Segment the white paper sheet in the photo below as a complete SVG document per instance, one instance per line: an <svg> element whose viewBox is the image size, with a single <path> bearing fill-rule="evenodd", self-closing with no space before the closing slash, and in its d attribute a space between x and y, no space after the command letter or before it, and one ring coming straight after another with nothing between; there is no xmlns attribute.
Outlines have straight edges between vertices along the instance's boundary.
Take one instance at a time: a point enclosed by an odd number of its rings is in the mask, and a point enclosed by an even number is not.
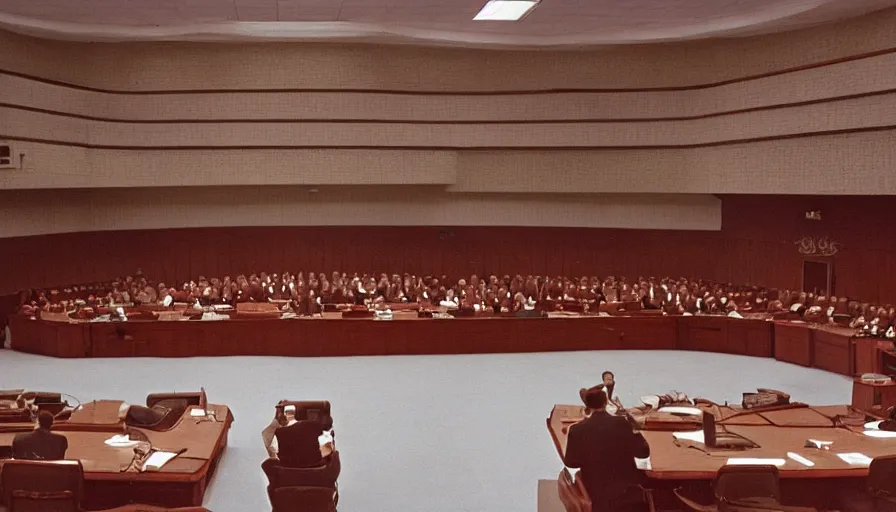
<svg viewBox="0 0 896 512"><path fill-rule="evenodd" d="M643 459L635 458L635 463L637 468L641 470L652 470L652 465L649 457Z"/></svg>
<svg viewBox="0 0 896 512"><path fill-rule="evenodd" d="M704 431L700 430L699 431L683 432L673 432L673 437L677 439L686 440L701 443L705 443Z"/></svg>
<svg viewBox="0 0 896 512"><path fill-rule="evenodd" d="M116 448L130 448L137 445L138 441L130 439L128 435L114 435L110 438L104 441L104 443L109 446Z"/></svg>
<svg viewBox="0 0 896 512"><path fill-rule="evenodd" d="M190 416L193 417L205 417L207 412L203 409L195 408L190 410Z"/></svg>
<svg viewBox="0 0 896 512"><path fill-rule="evenodd" d="M812 467L816 464L809 459L798 454L793 452L788 452L787 454L788 458L808 467Z"/></svg>
<svg viewBox="0 0 896 512"><path fill-rule="evenodd" d="M178 453L174 452L156 451L150 455L150 456L145 462L142 468L143 471L154 470L158 470L164 466L165 464L178 455Z"/></svg>
<svg viewBox="0 0 896 512"><path fill-rule="evenodd" d="M665 413L675 414L692 415L702 415L702 411L696 407L676 406L670 406L666 407L660 408L658 412Z"/></svg>
<svg viewBox="0 0 896 512"><path fill-rule="evenodd" d="M896 432L892 431L876 430L872 429L870 430L864 430L863 434L870 437L879 438L896 438Z"/></svg>
<svg viewBox="0 0 896 512"><path fill-rule="evenodd" d="M850 453L838 453L837 456L842 460L847 463L851 465L855 465L868 466L872 462L871 458L861 453L852 452Z"/></svg>
<svg viewBox="0 0 896 512"><path fill-rule="evenodd" d="M778 467L782 466L786 463L785 459L773 458L729 458L727 462L728 465L773 465Z"/></svg>

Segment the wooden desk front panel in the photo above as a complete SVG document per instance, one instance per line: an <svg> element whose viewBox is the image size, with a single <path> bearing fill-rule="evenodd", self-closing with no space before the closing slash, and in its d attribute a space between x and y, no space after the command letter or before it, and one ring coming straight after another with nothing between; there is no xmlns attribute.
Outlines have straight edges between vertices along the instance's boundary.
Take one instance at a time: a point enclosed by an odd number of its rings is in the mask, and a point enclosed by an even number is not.
<svg viewBox="0 0 896 512"><path fill-rule="evenodd" d="M774 331L775 340L774 349L774 356L776 360L787 362L804 366L811 366L812 360L812 346L811 333L808 325L800 323L775 322Z"/></svg>
<svg viewBox="0 0 896 512"><path fill-rule="evenodd" d="M728 352L729 348L727 340L729 323L727 317L693 317L678 317L678 349L711 352Z"/></svg>
<svg viewBox="0 0 896 512"><path fill-rule="evenodd" d="M67 358L78 358L85 357L90 355L88 323L69 323L49 321L34 320L21 315L11 315L9 320L13 348L23 352Z"/></svg>
<svg viewBox="0 0 896 512"><path fill-rule="evenodd" d="M732 319L724 317L669 317L487 318L440 320L417 319L413 313L396 313L393 321L324 319L195 321L134 321L119 323L91 323L69 324L30 320L21 316L11 316L14 348L22 351L62 357L173 357L251 355L318 356L497 353L613 349L682 349L762 356L774 355L778 360L811 366L813 346L821 346L820 367L843 373L844 369L842 353L845 349L839 336L824 332L817 344L813 342L808 324L776 323L753 319Z"/></svg>
<svg viewBox="0 0 896 512"><path fill-rule="evenodd" d="M773 357L773 351L774 323L769 321L757 319L727 319L727 339L728 353L747 355L757 357Z"/></svg>
<svg viewBox="0 0 896 512"><path fill-rule="evenodd" d="M848 376L853 376L853 363L852 358L853 354L851 334L843 334L822 329L812 329L813 356L813 367Z"/></svg>
<svg viewBox="0 0 896 512"><path fill-rule="evenodd" d="M877 352L879 347L887 345L889 343L873 338L855 338L853 341L853 349L854 375L859 376L866 373L881 373L879 358Z"/></svg>
<svg viewBox="0 0 896 512"><path fill-rule="evenodd" d="M142 321L89 324L93 357L177 357L243 355L304 356L501 353L608 349L674 349L676 336L676 319L668 317L642 318L619 317L607 318L491 318L439 320L413 319L388 321L327 319L193 321L172 322Z"/></svg>

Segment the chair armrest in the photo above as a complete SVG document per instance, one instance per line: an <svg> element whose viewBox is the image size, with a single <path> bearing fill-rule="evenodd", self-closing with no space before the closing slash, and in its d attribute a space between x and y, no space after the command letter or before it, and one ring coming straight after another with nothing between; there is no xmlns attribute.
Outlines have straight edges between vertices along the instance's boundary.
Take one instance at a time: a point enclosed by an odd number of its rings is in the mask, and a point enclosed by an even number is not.
<svg viewBox="0 0 896 512"><path fill-rule="evenodd" d="M710 505L711 506L702 505L682 495L681 488L677 488L672 490L675 495L688 510L695 512L717 512L717 507Z"/></svg>

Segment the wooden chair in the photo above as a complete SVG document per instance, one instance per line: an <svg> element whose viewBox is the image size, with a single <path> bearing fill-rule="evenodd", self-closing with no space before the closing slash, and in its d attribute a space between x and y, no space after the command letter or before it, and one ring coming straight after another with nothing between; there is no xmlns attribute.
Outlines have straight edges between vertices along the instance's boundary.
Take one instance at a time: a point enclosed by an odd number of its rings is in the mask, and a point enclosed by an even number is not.
<svg viewBox="0 0 896 512"><path fill-rule="evenodd" d="M592 504L581 480L574 481L572 476L567 468L563 468L560 473L558 479L558 494L567 512L590 512L592 508Z"/></svg>
<svg viewBox="0 0 896 512"><path fill-rule="evenodd" d="M83 469L80 461L41 461L7 460L2 467L0 486L3 490L2 501L7 506L7 512L82 512L80 505L83 498ZM132 504L113 509L109 509L104 512L209 512L203 507L169 508Z"/></svg>
<svg viewBox="0 0 896 512"><path fill-rule="evenodd" d="M691 500L683 495L680 488L673 491L687 510L698 512L747 512L758 511L807 512L816 510L812 508L784 506L780 502L781 497L778 471L775 466L759 465L725 465L718 471L714 484L715 503L711 505L702 505Z"/></svg>

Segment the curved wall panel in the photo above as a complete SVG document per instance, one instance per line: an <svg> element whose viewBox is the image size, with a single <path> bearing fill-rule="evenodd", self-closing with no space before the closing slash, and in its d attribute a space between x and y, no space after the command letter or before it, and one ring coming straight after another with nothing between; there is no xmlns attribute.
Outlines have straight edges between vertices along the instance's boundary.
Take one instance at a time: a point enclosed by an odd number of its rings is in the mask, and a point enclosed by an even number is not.
<svg viewBox="0 0 896 512"><path fill-rule="evenodd" d="M621 148L601 150L582 148L506 148L460 151L436 148L343 148L125 149L87 148L27 142L14 143L14 150L25 154L24 169L0 172L0 188L25 189L235 185L440 185L455 193L675 193L682 194L733 193L776 194L795 192L810 194L896 194L896 181L891 170L896 159L895 129L866 131L696 148Z"/></svg>
<svg viewBox="0 0 896 512"><path fill-rule="evenodd" d="M590 192L895 194L896 184L888 177L895 150L889 143L896 129L896 10L840 24L767 37L614 48L579 52L535 52L432 49L394 46L155 44L94 44L39 41L9 34L0 35L0 139L12 141L15 153L25 155L21 171L0 173L1 187L20 189L141 186L386 184L441 185L454 193Z"/></svg>
<svg viewBox="0 0 896 512"><path fill-rule="evenodd" d="M892 93L781 109L755 111L701 119L636 122L632 121L475 123L392 122L362 119L354 122L302 121L271 122L240 120L207 121L202 123L180 122L135 123L88 120L42 112L0 106L0 118L12 128L12 134L4 134L11 140L36 140L83 147L154 149L181 148L324 147L439 148L449 149L484 148L555 148L696 147L767 138L780 138L825 132L871 130L880 127L896 127L896 93Z"/></svg>
<svg viewBox="0 0 896 512"><path fill-rule="evenodd" d="M198 188L26 191L0 193L0 212L4 220L0 228L0 238L68 232L240 226L335 226L358 225L383 226L510 226L690 230L719 230L721 226L721 202L712 195L639 195L635 194L571 195L528 194L524 195L462 194L445 193L437 187L325 187L313 193L306 187L206 187Z"/></svg>

